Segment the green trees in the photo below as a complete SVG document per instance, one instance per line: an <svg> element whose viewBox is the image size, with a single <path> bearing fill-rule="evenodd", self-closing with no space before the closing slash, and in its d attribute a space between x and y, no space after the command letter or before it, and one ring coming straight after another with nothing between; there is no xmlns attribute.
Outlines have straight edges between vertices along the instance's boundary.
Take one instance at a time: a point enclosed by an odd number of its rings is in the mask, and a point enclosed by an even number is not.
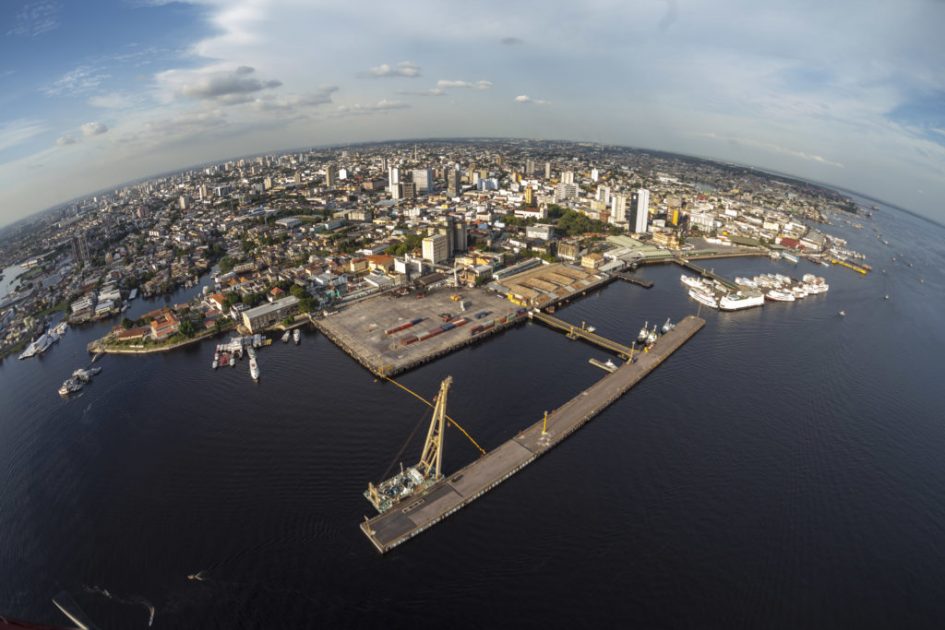
<svg viewBox="0 0 945 630"><path fill-rule="evenodd" d="M189 338L194 336L196 333L196 329L192 321L188 319L184 319L180 324L179 328L179 332L184 336Z"/></svg>

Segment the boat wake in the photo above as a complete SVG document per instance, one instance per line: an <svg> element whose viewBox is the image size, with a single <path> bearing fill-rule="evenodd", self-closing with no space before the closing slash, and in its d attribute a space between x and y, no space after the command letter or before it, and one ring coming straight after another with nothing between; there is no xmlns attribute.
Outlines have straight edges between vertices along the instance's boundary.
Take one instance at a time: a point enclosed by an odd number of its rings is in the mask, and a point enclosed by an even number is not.
<svg viewBox="0 0 945 630"><path fill-rule="evenodd" d="M156 609L154 605L142 596L137 595L133 595L127 598L122 598L115 595L106 589L98 586L94 586L90 587L86 586L84 590L88 593L101 596L112 601L122 604L134 606L139 605L144 607L149 611L148 627L152 626L156 613Z"/></svg>

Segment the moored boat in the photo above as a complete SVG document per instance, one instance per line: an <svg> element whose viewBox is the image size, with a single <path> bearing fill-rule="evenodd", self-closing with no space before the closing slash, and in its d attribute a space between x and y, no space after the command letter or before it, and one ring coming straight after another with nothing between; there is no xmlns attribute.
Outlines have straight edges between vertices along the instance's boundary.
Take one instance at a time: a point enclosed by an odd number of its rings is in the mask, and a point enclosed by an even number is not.
<svg viewBox="0 0 945 630"><path fill-rule="evenodd" d="M770 289L765 295L766 298L773 301L792 302L797 300L792 292L779 289Z"/></svg>
<svg viewBox="0 0 945 630"><path fill-rule="evenodd" d="M713 308L719 308L718 300L710 293L706 291L693 288L688 291L689 296L700 303Z"/></svg>
<svg viewBox="0 0 945 630"><path fill-rule="evenodd" d="M719 302L719 309L728 311L740 310L764 305L764 295L760 293L747 294L747 293L738 292L733 294L727 294L722 297Z"/></svg>

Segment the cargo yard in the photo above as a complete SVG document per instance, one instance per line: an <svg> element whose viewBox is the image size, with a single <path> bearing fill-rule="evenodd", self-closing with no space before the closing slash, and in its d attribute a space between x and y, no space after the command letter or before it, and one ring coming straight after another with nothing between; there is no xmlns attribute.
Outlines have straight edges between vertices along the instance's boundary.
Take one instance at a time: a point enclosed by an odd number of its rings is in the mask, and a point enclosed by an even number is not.
<svg viewBox="0 0 945 630"><path fill-rule="evenodd" d="M525 319L525 310L494 293L481 289L440 289L423 294L372 298L345 308L342 312L314 321L315 326L337 345L375 374L390 376L398 374L481 339Z"/></svg>

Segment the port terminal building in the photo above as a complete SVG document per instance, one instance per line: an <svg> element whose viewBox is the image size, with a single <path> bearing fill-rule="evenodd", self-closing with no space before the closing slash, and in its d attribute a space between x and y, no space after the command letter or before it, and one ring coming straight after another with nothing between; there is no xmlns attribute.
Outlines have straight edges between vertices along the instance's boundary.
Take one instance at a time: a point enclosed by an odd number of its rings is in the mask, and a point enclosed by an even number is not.
<svg viewBox="0 0 945 630"><path fill-rule="evenodd" d="M295 313L300 301L294 296L288 296L242 312L243 325L251 333L256 333L278 322Z"/></svg>

